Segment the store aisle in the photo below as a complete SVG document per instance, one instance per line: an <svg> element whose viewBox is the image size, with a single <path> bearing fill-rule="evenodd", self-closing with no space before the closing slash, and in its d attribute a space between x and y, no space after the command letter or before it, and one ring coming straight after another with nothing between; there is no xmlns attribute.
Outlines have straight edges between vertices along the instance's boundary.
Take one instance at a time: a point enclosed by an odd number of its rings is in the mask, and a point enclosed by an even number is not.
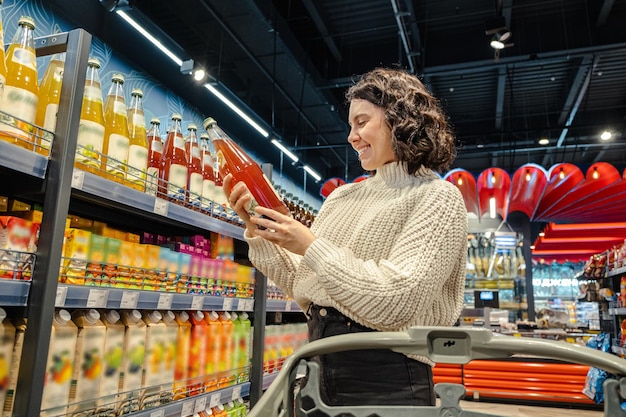
<svg viewBox="0 0 626 417"><path fill-rule="evenodd" d="M506 404L483 402L465 401L461 401L461 408L465 410L479 411L499 416L512 417L599 417L603 416L603 411L546 407L530 406L524 405Z"/></svg>

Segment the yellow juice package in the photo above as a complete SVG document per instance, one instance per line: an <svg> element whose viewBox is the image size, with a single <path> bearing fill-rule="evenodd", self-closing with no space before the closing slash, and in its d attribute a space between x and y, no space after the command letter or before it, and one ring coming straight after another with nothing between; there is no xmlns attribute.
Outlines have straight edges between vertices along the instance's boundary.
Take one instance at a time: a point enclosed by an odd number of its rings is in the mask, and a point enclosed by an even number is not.
<svg viewBox="0 0 626 417"><path fill-rule="evenodd" d="M159 284L158 273L160 256L160 252L161 248L159 246L150 244L142 244L145 248L145 257L144 262L145 272L145 276L143 284L143 289L155 291L159 290Z"/></svg>
<svg viewBox="0 0 626 417"><path fill-rule="evenodd" d="M91 232L90 244L86 274L85 279L85 285L94 286L100 286L102 278L105 260L106 242L106 238L100 235Z"/></svg>
<svg viewBox="0 0 626 417"><path fill-rule="evenodd" d="M147 246L139 243L129 242L133 247L133 257L131 261L130 275L129 280L129 288L134 289L142 289L144 284L144 279L146 275L145 270L146 270Z"/></svg>
<svg viewBox="0 0 626 417"><path fill-rule="evenodd" d="M87 263L90 246L91 232L81 229L71 228L67 230L62 262L62 282L69 284L84 285L87 268Z"/></svg>
<svg viewBox="0 0 626 417"><path fill-rule="evenodd" d="M117 285L118 274L117 270L120 258L121 244L123 242L118 239L107 237L105 244L105 255L102 278L101 286L111 287Z"/></svg>
<svg viewBox="0 0 626 417"><path fill-rule="evenodd" d="M134 253L135 245L131 242L126 241L120 239L119 259L118 264L118 275L116 284L113 286L120 288L130 288L130 273L131 265L134 260Z"/></svg>

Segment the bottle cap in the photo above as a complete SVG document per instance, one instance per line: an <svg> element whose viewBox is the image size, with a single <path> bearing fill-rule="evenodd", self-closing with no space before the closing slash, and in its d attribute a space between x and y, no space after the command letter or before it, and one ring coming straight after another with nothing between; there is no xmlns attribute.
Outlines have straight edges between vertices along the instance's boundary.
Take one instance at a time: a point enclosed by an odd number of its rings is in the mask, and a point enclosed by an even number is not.
<svg viewBox="0 0 626 417"><path fill-rule="evenodd" d="M182 120L182 116L178 113L174 113L171 118L172 120L176 120L180 121Z"/></svg>
<svg viewBox="0 0 626 417"><path fill-rule="evenodd" d="M100 319L100 314L97 310L93 309L89 309L86 313L85 316L86 320L90 323L92 324L96 322L96 321Z"/></svg>
<svg viewBox="0 0 626 417"><path fill-rule="evenodd" d="M123 84L125 80L125 79L123 75L119 73L114 73L112 77L112 82L118 82Z"/></svg>
<svg viewBox="0 0 626 417"><path fill-rule="evenodd" d="M240 320L244 320L248 319L249 316L248 316L247 312L243 312L239 313Z"/></svg>
<svg viewBox="0 0 626 417"><path fill-rule="evenodd" d="M214 321L218 319L219 317L219 315L214 311L210 311L212 312L208 313L208 317L209 319Z"/></svg>
<svg viewBox="0 0 626 417"><path fill-rule="evenodd" d="M65 309L61 309L60 311L59 309L55 315L55 319L58 323L62 324L66 324L70 319L71 321L71 316L69 312Z"/></svg>
<svg viewBox="0 0 626 417"><path fill-rule="evenodd" d="M232 312L231 314L230 312L231 320L233 321L237 320L238 316L238 313L234 312Z"/></svg>
<svg viewBox="0 0 626 417"><path fill-rule="evenodd" d="M88 66L99 68L101 67L101 63L99 59L95 57L90 57L88 60Z"/></svg>
<svg viewBox="0 0 626 417"><path fill-rule="evenodd" d="M148 316L151 321L156 322L161 321L163 317L162 314L158 311L156 310L149 313Z"/></svg>
<svg viewBox="0 0 626 417"><path fill-rule="evenodd" d="M152 124L156 124L160 125L160 119L156 117L155 117L150 120L151 125Z"/></svg>
<svg viewBox="0 0 626 417"><path fill-rule="evenodd" d="M131 95L134 96L143 97L143 93L141 89L137 88L136 88L131 91Z"/></svg>
<svg viewBox="0 0 626 417"><path fill-rule="evenodd" d="M36 29L35 28L35 23L33 18L29 16L21 16L18 21L18 26L24 25L29 27L32 30Z"/></svg>
<svg viewBox="0 0 626 417"><path fill-rule="evenodd" d="M162 314L163 321L164 321L168 323L174 320L175 318L175 316L173 312L168 310L166 312L165 310Z"/></svg>
<svg viewBox="0 0 626 417"><path fill-rule="evenodd" d="M204 314L200 311L198 310L193 313L196 320L200 320L204 319Z"/></svg>
<svg viewBox="0 0 626 417"><path fill-rule="evenodd" d="M217 122L212 117L208 117L203 121L203 125L205 129L208 129L209 127L213 127L217 125Z"/></svg>
<svg viewBox="0 0 626 417"><path fill-rule="evenodd" d="M6 311L4 309L0 308L0 323L3 322L7 315ZM1 2L1 0L0 0L0 4Z"/></svg>
<svg viewBox="0 0 626 417"><path fill-rule="evenodd" d="M137 310L132 310L129 315L129 319L134 323L138 322L141 318L141 313Z"/></svg>
<svg viewBox="0 0 626 417"><path fill-rule="evenodd" d="M178 315L179 319L183 322L185 322L189 320L189 315L186 311L182 311L178 313Z"/></svg>
<svg viewBox="0 0 626 417"><path fill-rule="evenodd" d="M190 123L187 128L189 130L195 130L193 131L197 130L197 128L196 124Z"/></svg>
<svg viewBox="0 0 626 417"><path fill-rule="evenodd" d="M200 134L200 139L207 139L207 140L209 139L209 135L206 133L204 132Z"/></svg>
<svg viewBox="0 0 626 417"><path fill-rule="evenodd" d="M107 310L105 314L105 317L108 322L113 323L117 323L120 319L120 314L115 310Z"/></svg>

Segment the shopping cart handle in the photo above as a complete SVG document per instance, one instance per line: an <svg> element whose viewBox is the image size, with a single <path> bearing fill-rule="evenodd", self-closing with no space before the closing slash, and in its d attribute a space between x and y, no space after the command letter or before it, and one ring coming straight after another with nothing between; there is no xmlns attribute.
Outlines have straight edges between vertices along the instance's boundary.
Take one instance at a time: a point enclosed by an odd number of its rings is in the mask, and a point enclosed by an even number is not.
<svg viewBox="0 0 626 417"><path fill-rule="evenodd" d="M314 341L305 345L297 350L284 362L283 367L278 376L251 410L249 417L270 416L290 416L293 397L290 392L294 377L291 372L297 367L301 360L332 352L363 349L390 349L398 352L426 357L436 363L464 364L476 359L506 358L517 355L554 359L596 367L618 376L626 376L626 361L612 354L585 347L559 341L529 338L520 338L496 334L484 328L443 327L416 327L400 332L369 332L334 336ZM473 415L464 410L464 416Z"/></svg>

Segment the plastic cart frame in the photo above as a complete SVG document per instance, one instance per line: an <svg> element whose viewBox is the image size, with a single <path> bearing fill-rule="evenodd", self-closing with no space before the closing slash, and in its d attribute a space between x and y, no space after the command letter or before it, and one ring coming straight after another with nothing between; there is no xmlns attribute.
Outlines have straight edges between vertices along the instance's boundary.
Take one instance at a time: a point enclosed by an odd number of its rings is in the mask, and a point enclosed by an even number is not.
<svg viewBox="0 0 626 417"><path fill-rule="evenodd" d="M499 417L495 415L460 409L459 401L465 397L465 387L459 384L439 383L434 387L441 404L435 407L421 406L329 406L321 401L319 393L319 368L316 362L307 360L315 356L333 352L361 349L390 349L397 352L426 356L436 363L465 364L474 359L506 358L519 355L561 360L573 363L583 364L602 369L620 378L606 380L605 385L604 417L626 417L626 412L622 411L621 404L626 396L626 360L613 355L586 347L550 340L523 338L493 334L489 329L446 327L416 327L403 332L371 332L334 336L312 342L299 349L283 363L283 367L274 381L251 410L247 417L333 417L340 416L371 417L375 416L384 417ZM300 389L295 389L295 381L308 374L308 383Z"/></svg>

